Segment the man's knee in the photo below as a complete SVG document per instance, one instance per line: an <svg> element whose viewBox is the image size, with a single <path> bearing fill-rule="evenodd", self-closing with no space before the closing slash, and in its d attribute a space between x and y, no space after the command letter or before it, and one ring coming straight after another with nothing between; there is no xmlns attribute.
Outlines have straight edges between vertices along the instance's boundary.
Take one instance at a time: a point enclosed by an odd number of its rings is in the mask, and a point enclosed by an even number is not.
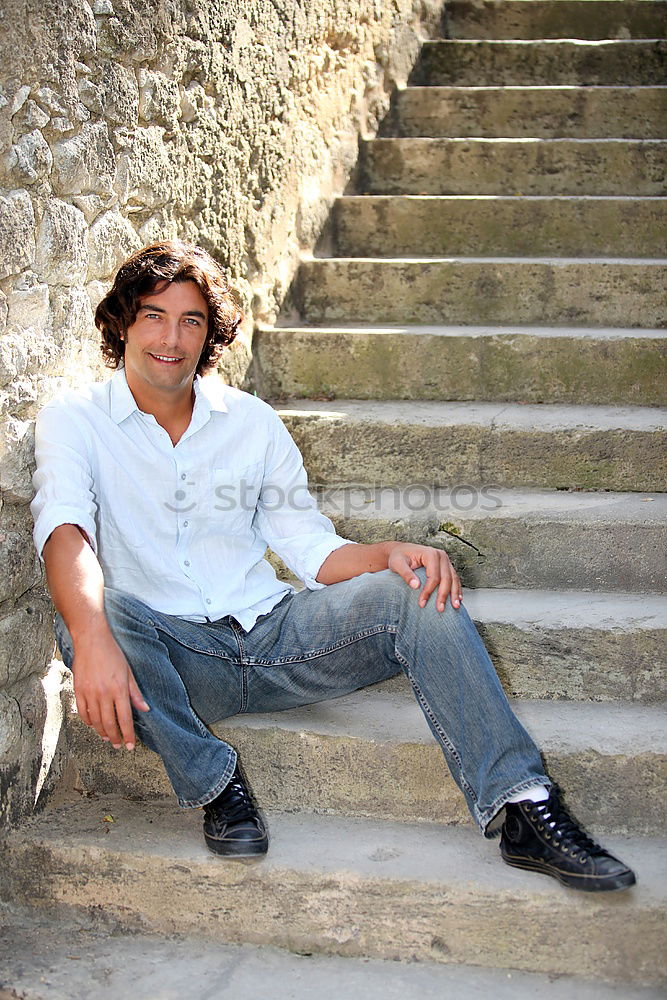
<svg viewBox="0 0 667 1000"><path fill-rule="evenodd" d="M389 570L374 574L378 579L379 599L397 602L399 615L418 615L420 624L428 624L428 628L445 629L451 636L458 635L462 632L470 633L474 629L464 607L454 608L448 594L443 612L437 609L437 588L429 595L425 606L421 607L419 603L420 596L427 581L425 567L418 567L414 572L419 580L419 588L413 587L395 572Z"/></svg>
<svg viewBox="0 0 667 1000"><path fill-rule="evenodd" d="M379 598L383 598L389 601L397 601L401 604L411 602L416 605L421 591L426 582L426 570L422 567L418 567L414 572L420 581L419 588L414 588L402 577L397 573L389 569L366 575L370 580L370 585L375 591Z"/></svg>
<svg viewBox="0 0 667 1000"><path fill-rule="evenodd" d="M420 567L415 571L420 581L419 590L410 586L401 576L389 569L363 575L355 579L355 606L358 611L365 607L369 612L381 610L387 618L397 622L413 608L418 610L418 597L421 589L426 581L425 571Z"/></svg>
<svg viewBox="0 0 667 1000"><path fill-rule="evenodd" d="M367 596L374 601L382 603L388 603L401 602L405 596L405 592L410 592L410 588L400 576L391 570L387 569L371 573L365 573L356 579L360 595Z"/></svg>

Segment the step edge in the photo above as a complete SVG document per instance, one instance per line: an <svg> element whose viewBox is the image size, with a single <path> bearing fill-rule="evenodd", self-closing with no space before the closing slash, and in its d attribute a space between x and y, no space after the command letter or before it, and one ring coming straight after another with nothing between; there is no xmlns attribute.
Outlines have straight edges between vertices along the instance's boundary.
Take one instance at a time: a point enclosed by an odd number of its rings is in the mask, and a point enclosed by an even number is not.
<svg viewBox="0 0 667 1000"><path fill-rule="evenodd" d="M131 819L109 824L107 835L98 817L101 803L95 800L64 806L49 814L50 823L34 820L6 835L6 841L16 849L41 844L63 856L74 856L78 850L94 851L97 856L169 858L217 873L223 885L227 879L254 878L285 871L336 872L352 877L393 879L423 884L445 882L448 887L458 886L466 898L466 887L478 891L488 884L509 896L539 897L560 902L569 910L589 912L591 900L565 893L552 880L535 878L528 873L506 870L496 855L497 847L482 838L472 826L456 827L425 823L404 823L325 814L269 812L274 842L266 859L251 868L214 858L205 850L199 827L201 814L191 810L180 810L173 799L137 803L104 795L104 808ZM402 860L394 857L362 865L357 859L364 839L386 845L392 841L405 845L411 828L429 843L407 861L413 869L405 874L393 874ZM605 837L605 845L623 855L663 860L665 839L614 834ZM625 897L636 908L641 902L650 907L667 899L667 878L661 874L643 881ZM155 837L156 824L152 824L153 841L146 846L144 837L132 835L127 847L115 844L123 827L142 820L141 813L163 814L162 836ZM87 831L78 823L72 832L59 834L53 823L94 813L96 831ZM283 830L292 837L306 833L294 860L284 858L282 843ZM333 833L339 850L344 848L341 861L322 851L320 844ZM168 834L179 843L178 858L164 849ZM304 844L316 854L312 859L307 857ZM107 871L108 877L115 879L114 870ZM461 865L461 851L465 859Z"/></svg>

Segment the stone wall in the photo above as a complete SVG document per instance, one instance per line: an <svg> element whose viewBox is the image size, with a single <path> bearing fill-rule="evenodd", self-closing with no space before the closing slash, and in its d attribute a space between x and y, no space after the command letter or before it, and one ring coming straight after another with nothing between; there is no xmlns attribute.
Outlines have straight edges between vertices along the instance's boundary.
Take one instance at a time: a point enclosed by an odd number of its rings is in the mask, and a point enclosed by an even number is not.
<svg viewBox="0 0 667 1000"><path fill-rule="evenodd" d="M163 236L179 236L201 243L225 264L245 303L249 320L226 362L227 377L240 384L248 367L252 319L272 319L292 278L300 250L313 248L335 194L341 191L354 165L359 135L372 133L386 110L391 89L406 78L422 37L436 30L440 3L428 0L114 0L4 0L0 12L0 262L0 544L0 819L13 822L33 809L38 790L49 791L65 759L60 735L62 675L57 665L47 670L52 654L51 608L31 542L32 421L39 407L62 386L103 376L92 313L118 263L134 248Z"/></svg>

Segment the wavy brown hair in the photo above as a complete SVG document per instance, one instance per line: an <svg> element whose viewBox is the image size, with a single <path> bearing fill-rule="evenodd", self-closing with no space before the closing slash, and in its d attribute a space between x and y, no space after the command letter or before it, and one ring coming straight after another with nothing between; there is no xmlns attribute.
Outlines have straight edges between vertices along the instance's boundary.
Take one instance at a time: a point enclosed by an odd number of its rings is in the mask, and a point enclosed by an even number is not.
<svg viewBox="0 0 667 1000"><path fill-rule="evenodd" d="M142 298L175 282L193 281L207 302L208 310L208 330L206 339L195 373L201 375L215 367L224 349L234 340L243 315L235 294L228 284L221 268L207 252L197 246L176 240L152 244L133 253L120 267L110 290L98 305L95 315L95 322L102 335L101 350L107 367L118 368L123 361L125 348L123 336L136 319Z"/></svg>

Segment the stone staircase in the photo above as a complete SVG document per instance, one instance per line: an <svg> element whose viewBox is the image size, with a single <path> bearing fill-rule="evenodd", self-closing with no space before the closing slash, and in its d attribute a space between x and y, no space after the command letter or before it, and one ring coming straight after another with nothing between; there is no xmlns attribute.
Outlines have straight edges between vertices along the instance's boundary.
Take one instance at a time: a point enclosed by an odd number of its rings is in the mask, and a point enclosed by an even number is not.
<svg viewBox="0 0 667 1000"><path fill-rule="evenodd" d="M282 323L256 331L254 347L258 391L275 402L301 449L323 507L343 534L358 541L407 538L445 546L468 588L464 596L521 718L543 748L549 772L563 785L574 813L638 869L639 886L619 896L582 898L545 879L502 866L495 844L478 836L413 698L402 678L333 702L281 714L230 719L215 730L238 748L272 827L272 851L261 864L224 863L207 854L200 836L201 814L177 810L161 766L147 750L116 756L73 719L71 739L83 794L13 833L4 844L3 897L103 914L128 930L188 934L309 954L365 958L420 961L447 987L446 964L594 979L600 998L617 982L624 997L666 981L665 872L665 551L665 343L665 107L664 66L667 4L645 0L449 0L445 40L426 42L409 87L398 93L381 137L363 143L354 191L338 199L317 255L302 262ZM467 992L464 969L456 996L489 995ZM518 995L542 995L533 979Z"/></svg>

